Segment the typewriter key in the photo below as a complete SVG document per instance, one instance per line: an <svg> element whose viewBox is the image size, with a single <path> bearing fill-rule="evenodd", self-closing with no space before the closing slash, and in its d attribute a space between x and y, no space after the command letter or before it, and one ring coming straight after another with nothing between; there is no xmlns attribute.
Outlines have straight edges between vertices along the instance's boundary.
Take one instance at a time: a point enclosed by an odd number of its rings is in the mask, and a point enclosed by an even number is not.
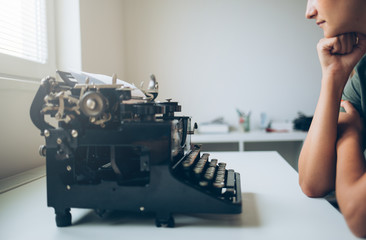
<svg viewBox="0 0 366 240"><path fill-rule="evenodd" d="M213 178L216 170L216 166L218 161L217 159L212 159L211 162L210 162L208 167L205 172L204 177L207 180L211 181Z"/></svg>
<svg viewBox="0 0 366 240"><path fill-rule="evenodd" d="M203 180L201 181L199 181L199 185L202 187L204 187L208 186L208 183L210 182Z"/></svg>
<svg viewBox="0 0 366 240"><path fill-rule="evenodd" d="M219 168L217 172L215 180L213 184L214 187L219 188L223 188L225 185L225 176L226 172L225 168L222 168L227 164L221 164L221 167L219 163Z"/></svg>
<svg viewBox="0 0 366 240"><path fill-rule="evenodd" d="M217 165L219 165L219 168L221 168L225 169L226 167L226 163L222 162L221 162Z"/></svg>
<svg viewBox="0 0 366 240"><path fill-rule="evenodd" d="M215 167L211 166L208 168L207 169L204 175L204 178L208 180L212 180L214 176L215 172Z"/></svg>
<svg viewBox="0 0 366 240"><path fill-rule="evenodd" d="M224 180L219 181L221 180L217 181L216 180L213 184L214 187L217 188L223 188L225 186L224 181Z"/></svg>
<svg viewBox="0 0 366 240"><path fill-rule="evenodd" d="M186 160L183 161L183 167L186 168L187 168L191 167L194 162L199 154L200 151L199 150L195 150L189 154Z"/></svg>
<svg viewBox="0 0 366 240"><path fill-rule="evenodd" d="M210 163L210 166L216 167L216 166L218 162L218 160L216 159L212 159Z"/></svg>
<svg viewBox="0 0 366 240"><path fill-rule="evenodd" d="M201 174L204 168L206 163L208 160L209 154L206 153L202 155L202 156L195 166L194 170L193 168L194 173L198 175Z"/></svg>

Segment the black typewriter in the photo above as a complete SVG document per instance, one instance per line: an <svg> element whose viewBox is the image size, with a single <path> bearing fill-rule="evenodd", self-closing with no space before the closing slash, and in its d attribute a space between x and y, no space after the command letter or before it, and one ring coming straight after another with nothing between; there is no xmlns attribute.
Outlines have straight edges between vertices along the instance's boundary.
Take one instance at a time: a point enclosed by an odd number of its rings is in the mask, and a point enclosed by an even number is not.
<svg viewBox="0 0 366 240"><path fill-rule="evenodd" d="M48 206L54 208L56 217L56 226L61 227L71 225L71 208L84 208L93 209L100 214L106 211L120 211L155 214L156 226L174 227L173 213L200 213L233 214L241 213L242 209L240 174L230 169L226 169L226 164L215 159L209 159L209 153L201 153L200 146L191 145L189 135L193 133L190 117L174 115L181 110L181 106L176 102L169 100L162 102L155 101L158 93L158 84L152 74L147 90L142 90L118 81L114 75L109 83L101 82L96 78L81 74L58 71L59 80L53 77L43 79L31 106L30 113L32 121L45 138L45 145L40 147L40 154L46 157L47 185L47 194Z"/></svg>

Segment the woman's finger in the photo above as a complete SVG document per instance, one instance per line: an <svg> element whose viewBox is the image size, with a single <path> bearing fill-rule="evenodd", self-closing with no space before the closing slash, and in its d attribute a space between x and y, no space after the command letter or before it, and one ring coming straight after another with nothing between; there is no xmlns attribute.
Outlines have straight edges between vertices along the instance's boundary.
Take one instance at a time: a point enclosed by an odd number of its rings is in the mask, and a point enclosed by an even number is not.
<svg viewBox="0 0 366 240"><path fill-rule="evenodd" d="M331 54L341 54L342 50L342 45L339 37L335 37L332 42L331 40L329 43L332 44L331 49Z"/></svg>
<svg viewBox="0 0 366 240"><path fill-rule="evenodd" d="M343 107L345 109L346 113L350 114L357 113L357 111L354 107L350 101L341 101L341 107Z"/></svg>
<svg viewBox="0 0 366 240"><path fill-rule="evenodd" d="M356 38L355 33L347 33L338 36L334 38L336 38L334 46L331 52L333 54L343 54L341 55L347 54L353 51L353 49L356 44Z"/></svg>

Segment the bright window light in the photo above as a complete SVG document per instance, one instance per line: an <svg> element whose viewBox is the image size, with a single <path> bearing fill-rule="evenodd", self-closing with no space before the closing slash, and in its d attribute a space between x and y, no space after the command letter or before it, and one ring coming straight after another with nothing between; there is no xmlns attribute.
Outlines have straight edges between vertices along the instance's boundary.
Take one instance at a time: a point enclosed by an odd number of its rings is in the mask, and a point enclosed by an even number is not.
<svg viewBox="0 0 366 240"><path fill-rule="evenodd" d="M48 58L47 47L47 37L46 14L45 0L0 0L0 53L13 56L40 63L46 63Z"/></svg>

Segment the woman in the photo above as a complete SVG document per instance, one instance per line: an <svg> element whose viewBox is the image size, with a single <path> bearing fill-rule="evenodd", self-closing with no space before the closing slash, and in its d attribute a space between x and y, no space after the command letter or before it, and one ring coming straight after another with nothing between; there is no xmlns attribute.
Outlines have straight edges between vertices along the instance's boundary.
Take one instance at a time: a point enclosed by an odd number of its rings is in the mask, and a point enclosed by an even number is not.
<svg viewBox="0 0 366 240"><path fill-rule="evenodd" d="M322 71L321 90L311 126L299 157L299 182L303 192L310 197L321 197L335 190L339 207L345 218L348 225L353 233L358 236L366 237L366 166L363 153L365 137L366 97L366 57L362 57L366 54L366 0L308 0L306 18L316 20L316 24L324 30L324 38L319 41L317 48ZM354 69L352 79L348 80Z"/></svg>

